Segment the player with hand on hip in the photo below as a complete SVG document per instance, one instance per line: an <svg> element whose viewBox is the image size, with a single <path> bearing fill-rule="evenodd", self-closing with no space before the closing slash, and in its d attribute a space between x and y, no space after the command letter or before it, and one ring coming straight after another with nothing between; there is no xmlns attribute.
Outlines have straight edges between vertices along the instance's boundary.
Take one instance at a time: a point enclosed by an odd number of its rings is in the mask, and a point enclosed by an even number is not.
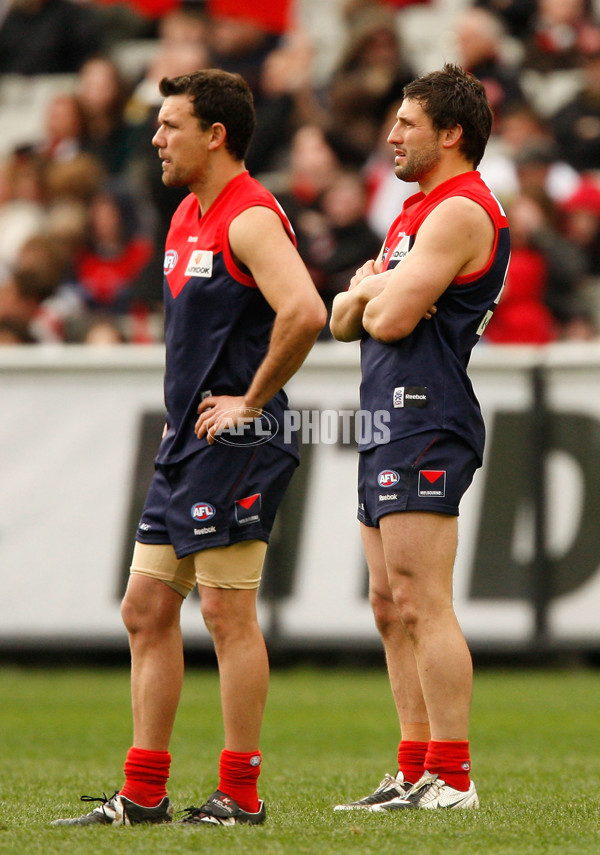
<svg viewBox="0 0 600 855"><path fill-rule="evenodd" d="M134 743L126 755L124 787L88 814L54 823L60 825L163 823L172 820L172 809L166 787L171 761L169 746L182 686L184 667L180 612L185 596L197 585L204 621L211 634L218 662L225 743L220 756L218 788L200 807L189 809L182 822L190 827L256 824L265 820L265 807L256 790L261 761L259 742L269 677L267 652L256 614L256 601L266 549L275 513L298 461L297 439L279 430L288 402L282 387L300 367L326 321L326 310L298 253L291 225L273 196L248 174L243 161L254 129L255 115L251 91L240 75L210 69L161 81L162 105L153 142L163 163L163 184L191 190L173 216L166 242L164 273L166 367L165 376L166 427L137 533L128 587L121 608L130 643Z"/></svg>

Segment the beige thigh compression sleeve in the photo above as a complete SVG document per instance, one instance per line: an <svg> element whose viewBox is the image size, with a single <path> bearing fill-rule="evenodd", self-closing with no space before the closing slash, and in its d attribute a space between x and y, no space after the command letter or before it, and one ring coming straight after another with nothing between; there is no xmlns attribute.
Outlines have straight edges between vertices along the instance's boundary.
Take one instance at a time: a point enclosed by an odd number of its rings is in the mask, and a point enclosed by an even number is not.
<svg viewBox="0 0 600 855"><path fill-rule="evenodd" d="M195 586L195 573L193 555L178 559L173 548L170 544L147 544L136 542L134 548L133 556L130 570L132 574L138 574L155 578L166 583L185 598Z"/></svg>
<svg viewBox="0 0 600 855"><path fill-rule="evenodd" d="M231 545L203 550L193 555L197 584L215 588L230 589L254 589L259 587L267 546L265 542L257 540L250 540L236 543Z"/></svg>
<svg viewBox="0 0 600 855"><path fill-rule="evenodd" d="M250 589L259 588L267 545L264 541L250 540L230 545L203 550L178 560L172 545L162 545L135 543L131 567L131 572L162 580L185 598L194 587L196 583L210 587L229 589Z"/></svg>

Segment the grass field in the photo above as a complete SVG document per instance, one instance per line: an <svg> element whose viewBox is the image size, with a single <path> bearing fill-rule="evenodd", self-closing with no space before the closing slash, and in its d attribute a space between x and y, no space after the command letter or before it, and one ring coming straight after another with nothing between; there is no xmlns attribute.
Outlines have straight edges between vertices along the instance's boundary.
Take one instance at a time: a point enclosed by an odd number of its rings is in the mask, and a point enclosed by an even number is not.
<svg viewBox="0 0 600 855"><path fill-rule="evenodd" d="M400 815L334 814L331 809L338 800L367 794L387 771L394 772L397 727L384 671L300 668L274 671L264 731L261 794L267 802L268 820L263 827L200 829L168 826L121 828L49 828L52 819L84 812L77 796L111 794L121 785L124 754L130 742L128 673L124 670L35 670L6 667L0 670L1 799L0 806L0 853L39 855L68 852L77 855L224 853L271 855L293 853L362 855L368 853L443 853L447 855L596 855L600 850L600 673L593 671L482 671L476 674L472 732L473 771L482 805L478 811L407 812ZM214 789L217 762L222 742L216 674L211 670L189 669L172 746L173 764L169 790L176 809L198 803Z"/></svg>

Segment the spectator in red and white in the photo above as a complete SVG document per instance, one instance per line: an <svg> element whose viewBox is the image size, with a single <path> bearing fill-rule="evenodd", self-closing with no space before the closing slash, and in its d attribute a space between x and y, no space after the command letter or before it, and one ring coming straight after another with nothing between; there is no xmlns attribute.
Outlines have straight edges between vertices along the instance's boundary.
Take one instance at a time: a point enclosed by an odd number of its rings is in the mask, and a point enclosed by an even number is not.
<svg viewBox="0 0 600 855"><path fill-rule="evenodd" d="M560 151L548 122L544 121L532 105L524 102L508 106L496 124L496 132L491 139L479 169L484 180L502 202L507 203L523 189L535 185L542 188L556 203L563 201L574 192L581 180L580 174L561 157Z"/></svg>
<svg viewBox="0 0 600 855"><path fill-rule="evenodd" d="M66 162L72 159L82 150L84 135L84 120L82 108L76 95L71 92L60 92L53 96L48 105L45 120L44 134L42 140L37 147L38 152L46 161Z"/></svg>
<svg viewBox="0 0 600 855"><path fill-rule="evenodd" d="M537 0L537 7L533 22L533 34L524 41L524 56L522 62L523 68L531 69L544 73L578 69L591 32L597 28L590 0Z"/></svg>
<svg viewBox="0 0 600 855"><path fill-rule="evenodd" d="M549 283L549 264L544 252L535 245L534 234L545 225L545 217L539 204L531 196L524 195L516 197L507 210L511 233L511 257L504 289L499 303L494 312L494 318L484 334L484 340L497 344L548 344L557 338L557 325L547 302Z"/></svg>
<svg viewBox="0 0 600 855"><path fill-rule="evenodd" d="M88 309L120 314L128 312L136 295L136 286L153 253L153 240L145 233L138 212L139 204L124 187L109 183L98 191L89 205L87 237L85 244L75 259L74 268L77 288Z"/></svg>

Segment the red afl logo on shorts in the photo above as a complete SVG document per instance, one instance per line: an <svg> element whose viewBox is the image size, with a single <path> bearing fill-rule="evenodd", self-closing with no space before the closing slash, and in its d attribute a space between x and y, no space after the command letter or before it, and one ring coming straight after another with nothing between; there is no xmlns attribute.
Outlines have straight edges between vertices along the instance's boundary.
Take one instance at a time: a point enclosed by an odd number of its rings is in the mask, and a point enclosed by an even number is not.
<svg viewBox="0 0 600 855"><path fill-rule="evenodd" d="M193 520L200 522L206 521L212 518L216 512L214 507L210 503L200 502L193 505L190 512Z"/></svg>
<svg viewBox="0 0 600 855"><path fill-rule="evenodd" d="M391 487L398 483L400 479L399 475L396 471L392 470L384 470L378 474L378 485L383 488Z"/></svg>
<svg viewBox="0 0 600 855"><path fill-rule="evenodd" d="M166 275L171 272L174 268L176 264L178 259L178 253L174 250L169 250L165 253L163 266L164 274Z"/></svg>

